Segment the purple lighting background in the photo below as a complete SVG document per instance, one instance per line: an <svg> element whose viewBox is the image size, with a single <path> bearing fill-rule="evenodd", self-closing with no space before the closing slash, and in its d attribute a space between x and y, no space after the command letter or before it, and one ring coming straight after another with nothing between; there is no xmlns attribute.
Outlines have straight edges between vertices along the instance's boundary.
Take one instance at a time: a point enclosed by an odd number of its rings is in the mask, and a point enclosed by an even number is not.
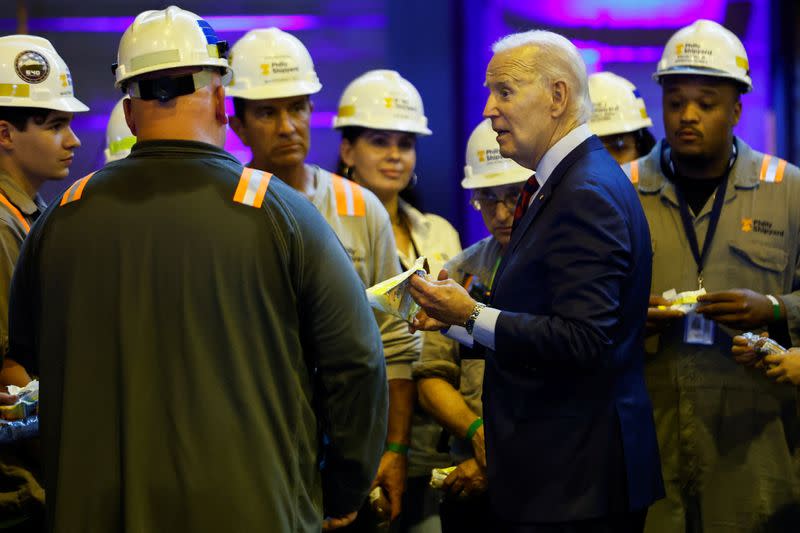
<svg viewBox="0 0 800 533"><path fill-rule="evenodd" d="M754 91L743 97L743 115L736 132L755 149L776 152L776 128L770 67L770 0L539 0L533 3L516 0L403 0L402 5L388 0L281 0L259 5L241 0L229 0L222 5L208 0L195 0L183 5L204 16L223 39L233 43L251 28L277 26L296 35L308 46L324 89L314 97L310 162L332 169L335 164L340 136L330 128L340 94L349 81L369 69L396 68L420 90L434 135L419 140L417 172L421 178L417 193L422 209L446 216L461 232L465 247L487 234L479 215L468 206L467 195L460 187L466 138L480 120L487 93L483 86L485 67L491 57L491 43L508 33L536 28L554 30L571 39L579 48L590 73L608 69L629 79L639 88L654 123L653 131L657 138L663 137L660 87L650 78L670 34L699 18L709 18L725 25L742 38L749 56ZM77 95L92 111L77 115L73 124L83 143L68 180L77 179L102 165L106 119L121 94L114 89L110 69L121 34L140 10L164 7L139 0L104 3L94 0L69 5L55 0L30 0L29 30L51 40L71 67ZM0 34L14 33L18 25L9 1L0 8ZM250 152L230 130L226 148L245 163L250 160ZM69 183L48 183L42 193L49 200L62 191Z"/></svg>

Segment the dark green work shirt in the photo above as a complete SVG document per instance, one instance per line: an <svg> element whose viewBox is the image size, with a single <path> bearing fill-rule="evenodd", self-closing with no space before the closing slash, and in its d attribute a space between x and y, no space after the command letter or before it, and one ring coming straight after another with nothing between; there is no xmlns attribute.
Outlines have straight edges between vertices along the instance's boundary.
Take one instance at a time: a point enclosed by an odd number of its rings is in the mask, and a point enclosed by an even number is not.
<svg viewBox="0 0 800 533"><path fill-rule="evenodd" d="M270 179L261 207L253 206L260 181L241 184L242 166L228 153L204 143L171 141L138 143L128 158L111 164L69 190L47 210L24 244L11 290L10 355L41 376L41 420L48 516L56 531L229 532L319 530L323 513L342 516L358 508L375 474L385 438L387 403L386 378L380 336L361 284L343 247L313 205L278 179ZM320 423L329 441L322 473L319 467Z"/></svg>

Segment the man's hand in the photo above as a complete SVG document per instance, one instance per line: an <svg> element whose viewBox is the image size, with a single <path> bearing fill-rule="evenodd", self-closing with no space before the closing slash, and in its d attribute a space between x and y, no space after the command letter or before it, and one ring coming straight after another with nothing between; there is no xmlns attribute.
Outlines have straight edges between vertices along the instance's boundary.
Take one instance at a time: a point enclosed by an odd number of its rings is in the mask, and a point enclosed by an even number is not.
<svg viewBox="0 0 800 533"><path fill-rule="evenodd" d="M765 365L776 365L766 371L766 375L774 380L778 383L790 383L800 387L800 349L796 348L791 348L785 354L772 355L768 355L763 358Z"/></svg>
<svg viewBox="0 0 800 533"><path fill-rule="evenodd" d="M749 345L748 341L743 336L735 336L733 339L732 352L735 361L743 366L759 368L763 366L762 359ZM768 333L765 332L760 335L763 337L767 337Z"/></svg>
<svg viewBox="0 0 800 533"><path fill-rule="evenodd" d="M678 310L666 309L659 309L659 307L670 307L670 302L664 298L655 294L651 294L649 300L649 304L646 325L646 333L649 335L661 332L669 323L676 319L683 317L684 313Z"/></svg>
<svg viewBox="0 0 800 533"><path fill-rule="evenodd" d="M448 278L447 270L442 269L439 274L437 282L412 275L410 283L410 293L413 298L424 310L428 318L432 318L442 324L438 329L447 325L463 325L469 317L476 305L476 301L470 297L466 289L453 280Z"/></svg>
<svg viewBox="0 0 800 533"><path fill-rule="evenodd" d="M738 329L747 330L757 328L770 323L774 320L772 302L764 295L748 289L732 289L727 291L720 291L699 296L696 312L723 325Z"/></svg>
<svg viewBox="0 0 800 533"><path fill-rule="evenodd" d="M339 518L329 517L324 520L322 526L322 531L328 531L338 529L346 526L352 523L356 519L358 511L355 511L345 516Z"/></svg>
<svg viewBox="0 0 800 533"><path fill-rule="evenodd" d="M402 497L405 490L405 486L407 473L407 458L405 455L390 451L385 451L380 462L377 475L372 487L381 486L388 499L391 510L391 520L395 520L401 511Z"/></svg>
<svg viewBox="0 0 800 533"><path fill-rule="evenodd" d="M409 324L409 330L412 334L419 330L424 331L438 331L448 327L449 325L428 316L424 309L421 309L415 316L411 324Z"/></svg>
<svg viewBox="0 0 800 533"><path fill-rule="evenodd" d="M465 498L479 494L486 491L488 484L485 469L481 468L474 458L463 462L452 472L451 472L443 482L443 490L453 496Z"/></svg>
<svg viewBox="0 0 800 533"><path fill-rule="evenodd" d="M9 394L4 391L0 391L0 405L12 405L16 403L18 399L18 397L14 395Z"/></svg>

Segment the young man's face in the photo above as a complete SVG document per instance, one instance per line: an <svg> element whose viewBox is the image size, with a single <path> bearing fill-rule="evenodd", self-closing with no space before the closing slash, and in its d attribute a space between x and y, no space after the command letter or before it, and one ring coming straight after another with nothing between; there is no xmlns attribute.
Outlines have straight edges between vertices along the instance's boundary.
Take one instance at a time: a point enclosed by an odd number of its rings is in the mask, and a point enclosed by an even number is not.
<svg viewBox="0 0 800 533"><path fill-rule="evenodd" d="M28 119L27 126L24 131L18 130L9 124L9 132L12 142L11 156L26 178L35 183L42 183L48 180L60 180L67 177L74 157L74 150L82 144L71 128L73 113L58 111L51 111L45 120L40 124L34 118Z"/></svg>

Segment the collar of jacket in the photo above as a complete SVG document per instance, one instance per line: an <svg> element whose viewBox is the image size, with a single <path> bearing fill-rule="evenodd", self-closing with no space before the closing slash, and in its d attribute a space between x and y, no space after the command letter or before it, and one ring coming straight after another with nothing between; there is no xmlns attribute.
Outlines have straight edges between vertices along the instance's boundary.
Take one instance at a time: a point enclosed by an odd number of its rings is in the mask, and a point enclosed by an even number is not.
<svg viewBox="0 0 800 533"><path fill-rule="evenodd" d="M177 155L189 158L220 157L230 160L238 164L241 164L234 156L223 149L211 144L199 141L181 140L152 140L148 141L139 141L132 148L129 158L152 157L166 156L173 157Z"/></svg>
<svg viewBox="0 0 800 533"><path fill-rule="evenodd" d="M11 176L0 169L0 192L15 206L23 213L28 216L32 215L38 211L45 211L46 205L37 192L33 200Z"/></svg>

